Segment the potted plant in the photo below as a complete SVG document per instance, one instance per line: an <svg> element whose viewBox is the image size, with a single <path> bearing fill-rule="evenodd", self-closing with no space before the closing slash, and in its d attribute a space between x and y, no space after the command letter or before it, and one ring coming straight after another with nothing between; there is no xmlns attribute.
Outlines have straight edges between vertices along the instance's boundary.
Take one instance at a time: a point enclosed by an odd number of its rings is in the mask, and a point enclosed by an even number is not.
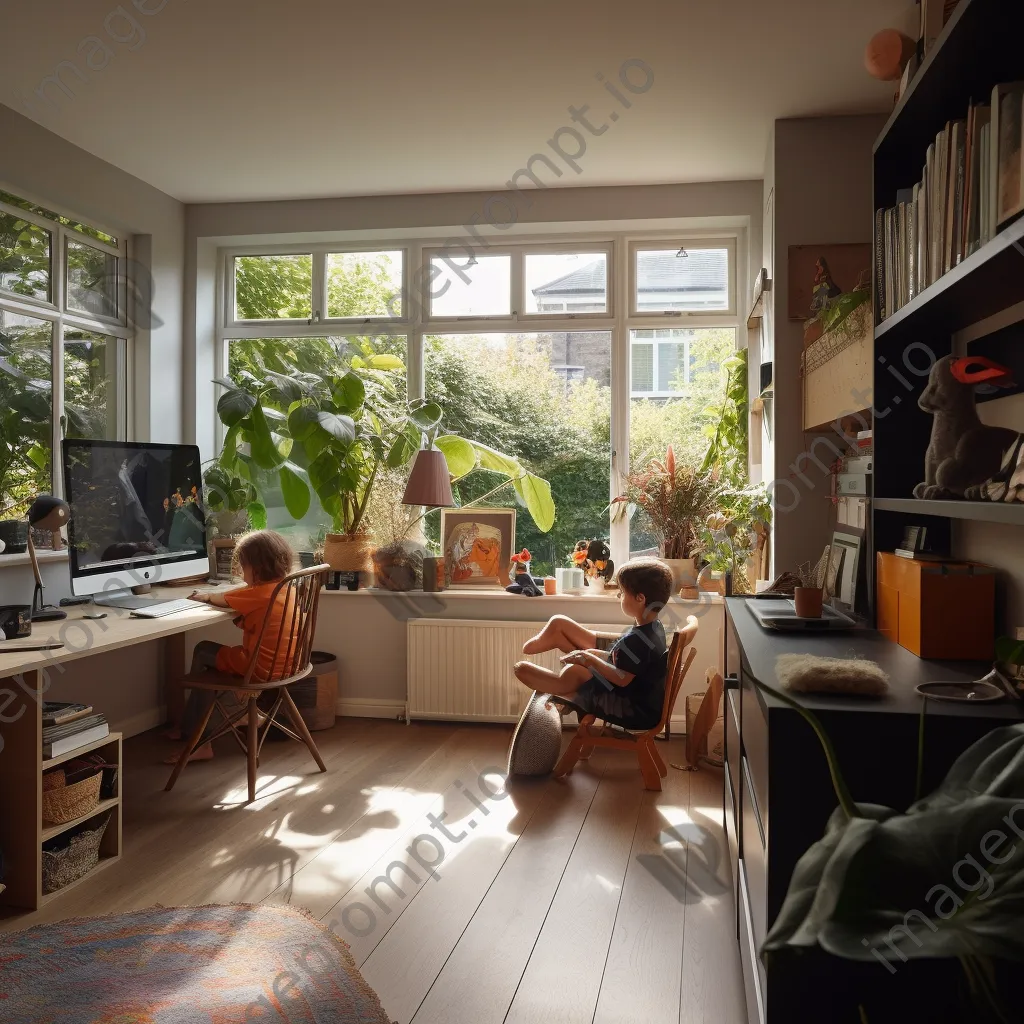
<svg viewBox="0 0 1024 1024"><path fill-rule="evenodd" d="M720 577L731 573L732 592L738 594L752 593L761 561L761 555L768 538L771 515L771 504L765 487L761 484L743 488L723 488L717 498L718 508L707 519L701 531L701 554L707 565L708 571Z"/></svg>
<svg viewBox="0 0 1024 1024"><path fill-rule="evenodd" d="M250 481L226 469L218 463L212 463L203 473L205 506L209 514L208 521L212 523L214 536L227 538L239 536L249 528L251 516L265 525L266 515L265 508L258 500L255 489Z"/></svg>
<svg viewBox="0 0 1024 1024"><path fill-rule="evenodd" d="M395 356L366 353L352 360L352 368L342 373L264 372L262 379L249 371L240 372L236 381L221 377L215 382L225 389L218 402L218 414L228 429L219 466L253 484L258 494L262 485L275 476L289 514L298 521L308 513L314 493L332 524L324 543L324 557L334 570L369 572L373 541L366 527L367 508L380 474L405 467L425 443L441 451L455 481L480 468L506 476L500 487L512 485L542 531L549 530L555 519L549 484L530 472L515 459L477 443L442 431L443 410L437 403L421 399L406 404L398 396L396 375L404 373L405 367Z"/></svg>
<svg viewBox="0 0 1024 1024"><path fill-rule="evenodd" d="M705 471L678 462L670 445L663 461L653 460L641 470L627 475L625 493L614 499L612 504L619 516L626 514L631 518L638 513L659 539L660 556L672 570L675 590L696 584L696 569L695 556L700 548L700 533L715 505L720 489L716 470Z"/></svg>

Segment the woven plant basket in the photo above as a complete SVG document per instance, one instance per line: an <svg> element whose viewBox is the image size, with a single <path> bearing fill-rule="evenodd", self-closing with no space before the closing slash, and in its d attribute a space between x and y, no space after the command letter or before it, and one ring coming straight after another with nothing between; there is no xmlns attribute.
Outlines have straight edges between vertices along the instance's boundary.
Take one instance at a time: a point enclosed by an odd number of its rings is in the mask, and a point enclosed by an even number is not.
<svg viewBox="0 0 1024 1024"><path fill-rule="evenodd" d="M328 533L325 538L324 551L324 559L333 571L352 572L372 572L372 558L373 542L370 533L363 533L352 535Z"/></svg>
<svg viewBox="0 0 1024 1024"><path fill-rule="evenodd" d="M71 784L67 784L64 769L58 769L43 776L42 813L44 823L52 825L63 824L88 813L99 803L103 772L98 768L94 774Z"/></svg>
<svg viewBox="0 0 1024 1024"><path fill-rule="evenodd" d="M42 887L43 895L53 893L71 884L84 876L98 863L100 846L111 815L107 814L98 824L93 827L74 834L65 847L52 850L42 849Z"/></svg>

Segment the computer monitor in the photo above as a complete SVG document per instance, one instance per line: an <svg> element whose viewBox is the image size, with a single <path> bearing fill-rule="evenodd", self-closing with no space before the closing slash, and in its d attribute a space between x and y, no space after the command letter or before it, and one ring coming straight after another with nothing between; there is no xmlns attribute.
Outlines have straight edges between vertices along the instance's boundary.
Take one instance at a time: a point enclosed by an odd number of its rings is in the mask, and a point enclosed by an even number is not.
<svg viewBox="0 0 1024 1024"><path fill-rule="evenodd" d="M69 552L72 592L79 596L126 591L132 588L209 573L200 453L197 446L112 441L64 439L62 446L65 493L70 507Z"/></svg>

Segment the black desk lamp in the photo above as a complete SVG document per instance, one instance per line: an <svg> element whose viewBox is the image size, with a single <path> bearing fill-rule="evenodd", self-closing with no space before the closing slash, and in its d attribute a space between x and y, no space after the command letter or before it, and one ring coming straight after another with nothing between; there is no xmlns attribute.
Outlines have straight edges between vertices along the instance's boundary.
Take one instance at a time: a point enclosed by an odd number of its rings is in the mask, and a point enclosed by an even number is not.
<svg viewBox="0 0 1024 1024"><path fill-rule="evenodd" d="M33 528L55 532L70 521L70 507L65 501L50 495L39 495L29 509L28 548L35 578L31 617L33 621L49 621L67 618L67 613L58 608L45 605L43 601L43 587L32 534Z"/></svg>

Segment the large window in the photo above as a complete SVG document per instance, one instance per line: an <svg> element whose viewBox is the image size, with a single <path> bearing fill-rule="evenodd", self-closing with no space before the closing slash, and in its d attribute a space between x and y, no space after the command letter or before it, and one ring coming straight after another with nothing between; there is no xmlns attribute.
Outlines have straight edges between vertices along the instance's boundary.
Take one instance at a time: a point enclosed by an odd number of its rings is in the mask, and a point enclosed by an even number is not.
<svg viewBox="0 0 1024 1024"><path fill-rule="evenodd" d="M23 518L34 495L61 488L54 455L62 436L117 439L127 437L127 363L131 331L127 315L127 246L125 240L0 190L0 519Z"/></svg>
<svg viewBox="0 0 1024 1024"><path fill-rule="evenodd" d="M662 455L670 443L681 458L699 459L707 443L708 407L721 399L725 378L721 365L737 343L736 238L611 236L536 242L494 239L486 246L413 239L346 246L326 243L223 253L226 298L221 323L223 362L218 371L235 377L243 371L342 368L363 348L397 355L408 368L407 394L435 399L445 410L445 427L511 455L550 483L557 513L553 530L542 535L522 506L517 517L517 545L530 548L536 571L547 573L567 563L574 544L583 539L610 538L616 561L653 547L655 539L637 534L626 521L610 521L609 505L626 472ZM269 520L305 550L327 518L315 504L301 524L292 524L282 503L270 495ZM482 497L502 481L481 471L455 488L461 504ZM517 505L513 490L505 487L488 497L487 504ZM391 480L380 487L386 502L396 507L402 488ZM439 514L434 511L423 522L428 539L437 539Z"/></svg>

